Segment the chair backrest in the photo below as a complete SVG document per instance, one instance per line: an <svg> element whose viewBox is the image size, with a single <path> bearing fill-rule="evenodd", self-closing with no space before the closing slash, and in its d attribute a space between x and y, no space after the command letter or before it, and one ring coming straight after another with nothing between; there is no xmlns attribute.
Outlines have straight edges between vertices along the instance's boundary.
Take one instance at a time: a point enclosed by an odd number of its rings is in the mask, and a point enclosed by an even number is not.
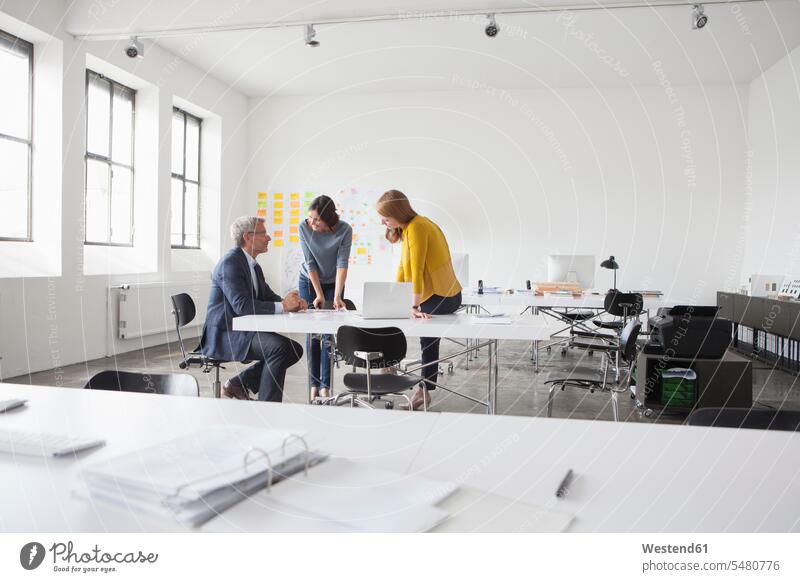
<svg viewBox="0 0 800 582"><path fill-rule="evenodd" d="M196 378L189 374L155 374L143 372L135 372L112 370L107 370L95 374L85 385L85 389L104 390L145 393L199 397L199 386Z"/></svg>
<svg viewBox="0 0 800 582"><path fill-rule="evenodd" d="M624 328L620 336L620 354L625 362L632 363L636 356L638 336L641 330L641 323L636 319L631 319Z"/></svg>
<svg viewBox="0 0 800 582"><path fill-rule="evenodd" d="M800 411L744 408L724 408L711 407L695 409L686 420L687 425L769 430L800 431Z"/></svg>
<svg viewBox="0 0 800 582"><path fill-rule="evenodd" d="M342 326L337 330L336 341L337 348L346 363L360 367L367 368L366 362L362 359L355 356L353 352L360 351L383 352L383 358L372 361L371 368L380 368L397 365L405 357L407 350L407 343L404 333L397 327L373 328L363 328L351 326Z"/></svg>
<svg viewBox="0 0 800 582"><path fill-rule="evenodd" d="M171 296L173 308L173 314L175 318L175 327L184 363L187 359L187 351L184 345L180 329L192 321L196 314L196 310L194 302L190 295L183 293ZM182 369L185 366L181 365Z"/></svg>
<svg viewBox="0 0 800 582"><path fill-rule="evenodd" d="M345 304L346 310L351 311L356 310L356 306L351 300L344 298L342 300ZM333 309L333 300L326 300L323 305L323 309Z"/></svg>
<svg viewBox="0 0 800 582"><path fill-rule="evenodd" d="M196 314L196 310L194 302L190 295L183 293L171 296L171 298L176 324L176 328L180 328L185 326L193 320Z"/></svg>
<svg viewBox="0 0 800 582"><path fill-rule="evenodd" d="M607 294L604 301L604 309L611 315L620 317L626 315L630 317L639 315L643 309L643 296L639 293L623 293L615 289L611 289Z"/></svg>

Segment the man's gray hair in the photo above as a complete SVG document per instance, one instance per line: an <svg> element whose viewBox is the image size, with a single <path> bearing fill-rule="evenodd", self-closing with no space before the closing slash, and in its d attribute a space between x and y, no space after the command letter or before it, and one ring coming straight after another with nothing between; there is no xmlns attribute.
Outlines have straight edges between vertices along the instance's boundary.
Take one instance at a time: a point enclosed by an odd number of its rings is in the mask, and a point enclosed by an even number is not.
<svg viewBox="0 0 800 582"><path fill-rule="evenodd" d="M264 218L252 216L241 216L234 221L231 226L231 236L237 246L242 247L244 244L244 233L254 233L258 224L265 222Z"/></svg>

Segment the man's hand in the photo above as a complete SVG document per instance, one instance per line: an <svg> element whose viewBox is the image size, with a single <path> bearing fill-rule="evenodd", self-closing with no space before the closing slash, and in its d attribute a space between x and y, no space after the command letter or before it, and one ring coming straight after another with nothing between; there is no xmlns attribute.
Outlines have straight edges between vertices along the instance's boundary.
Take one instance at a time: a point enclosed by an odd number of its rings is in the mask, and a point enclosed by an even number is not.
<svg viewBox="0 0 800 582"><path fill-rule="evenodd" d="M313 305L314 309L322 309L324 306L325 300L324 296L318 295L317 295L313 302Z"/></svg>
<svg viewBox="0 0 800 582"><path fill-rule="evenodd" d="M286 297L282 300L283 310L286 312L294 312L307 309L307 303L301 299L297 291L292 291L286 295Z"/></svg>
<svg viewBox="0 0 800 582"><path fill-rule="evenodd" d="M338 297L335 297L333 301L333 308L336 310L346 310L346 305L342 298Z"/></svg>

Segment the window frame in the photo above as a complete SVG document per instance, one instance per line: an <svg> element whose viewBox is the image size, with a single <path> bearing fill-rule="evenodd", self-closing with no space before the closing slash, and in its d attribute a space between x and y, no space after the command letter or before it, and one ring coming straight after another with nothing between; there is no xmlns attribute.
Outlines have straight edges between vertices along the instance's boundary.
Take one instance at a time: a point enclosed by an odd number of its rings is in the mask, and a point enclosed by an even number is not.
<svg viewBox="0 0 800 582"><path fill-rule="evenodd" d="M84 162L84 245L119 247L134 247L135 219L135 171L133 162L135 159L136 89L130 87L114 80L102 74L87 68L85 83L86 115L86 142ZM86 240L88 219L87 209L88 164L89 160L104 163L108 166L108 174L109 208L107 242L90 241ZM89 127L88 100L90 81L93 75L109 83L110 95L108 137L108 156L93 153L89 153ZM115 165L130 170L130 214L129 227L130 237L128 243L112 242L113 180L113 171ZM130 165L113 161L114 93L115 86L131 93L131 137L130 148L132 161Z"/></svg>
<svg viewBox="0 0 800 582"><path fill-rule="evenodd" d="M172 114L180 114L183 118L182 170L183 174L172 172L172 160L170 161L171 179L180 179L182 185L181 216L181 244L172 244L171 221L170 219L170 245L172 249L200 249L201 231L201 215L202 211L201 196L201 177L202 125L203 119L173 105ZM197 246L186 245L186 186L187 182L197 187ZM186 131L189 118L195 120L198 125L197 170L197 180L187 179L186 174L186 153L187 135ZM170 198L170 208L172 208L172 202ZM173 191L170 187L170 197Z"/></svg>
<svg viewBox="0 0 800 582"><path fill-rule="evenodd" d="M27 126L28 132L27 140L0 132L0 139L6 140L27 145L28 155L27 182L27 235L23 237L14 237L0 236L0 241L27 242L33 242L32 230L33 224L33 190L32 186L33 178L33 91L34 85L33 81L34 69L34 44L0 29L0 36L13 43L23 47L27 50L29 67L28 74L28 122Z"/></svg>

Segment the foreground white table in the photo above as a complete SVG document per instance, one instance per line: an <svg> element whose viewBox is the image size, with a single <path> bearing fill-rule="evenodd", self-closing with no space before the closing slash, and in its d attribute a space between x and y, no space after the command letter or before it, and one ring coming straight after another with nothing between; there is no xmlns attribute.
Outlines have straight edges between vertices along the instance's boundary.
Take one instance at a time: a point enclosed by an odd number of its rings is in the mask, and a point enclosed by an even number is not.
<svg viewBox="0 0 800 582"><path fill-rule="evenodd" d="M376 467L447 480L536 505L572 510L577 516L570 531L653 532L800 532L800 436L794 433L550 419L352 409L178 397L0 384L0 398L22 397L30 400L28 408L0 415L0 427L100 436L109 441L105 447L72 459L17 458L0 452L0 472L3 476L0 499L0 532L183 531L181 526L75 496L81 469L92 463L218 424L238 424L308 431L320 449ZM553 494L568 467L578 475L567 497L558 501ZM517 531L518 524L509 524L509 531Z"/></svg>
<svg viewBox="0 0 800 582"><path fill-rule="evenodd" d="M415 319L364 319L352 313L310 310L302 313L288 313L276 315L252 315L233 318L233 330L268 332L312 334L335 334L340 326L347 325L366 328L397 327L408 337L425 337L456 338L470 340L483 340L482 344L471 344L466 351L487 345L489 356L489 377L486 402L469 399L486 406L488 414L495 414L498 386L498 366L497 349L499 340L537 341L550 338L555 329L547 321L521 316L513 316L511 324L474 323L471 315L463 313L448 315L438 315L429 320Z"/></svg>

